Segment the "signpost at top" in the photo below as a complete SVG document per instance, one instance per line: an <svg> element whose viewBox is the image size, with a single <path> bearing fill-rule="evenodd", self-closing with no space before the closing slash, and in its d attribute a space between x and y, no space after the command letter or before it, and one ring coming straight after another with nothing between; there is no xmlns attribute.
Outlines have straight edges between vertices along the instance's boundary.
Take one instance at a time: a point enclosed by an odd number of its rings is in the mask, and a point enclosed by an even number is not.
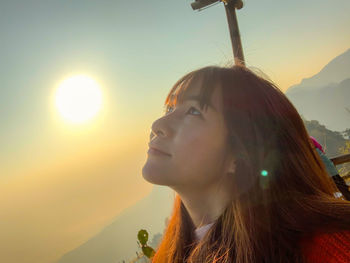
<svg viewBox="0 0 350 263"><path fill-rule="evenodd" d="M236 13L235 10L243 8L243 4L242 0L195 0L191 5L194 10L200 10L209 7L214 4L220 2L224 3L228 22L231 39L234 57L235 65L241 65L245 66L245 64L242 45L239 30Z"/></svg>

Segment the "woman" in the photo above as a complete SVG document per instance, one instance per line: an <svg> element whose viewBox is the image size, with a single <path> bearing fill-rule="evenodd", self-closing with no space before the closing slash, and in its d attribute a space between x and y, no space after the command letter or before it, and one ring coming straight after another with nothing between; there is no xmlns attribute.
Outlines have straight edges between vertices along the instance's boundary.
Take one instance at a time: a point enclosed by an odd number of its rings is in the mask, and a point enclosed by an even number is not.
<svg viewBox="0 0 350 263"><path fill-rule="evenodd" d="M142 169L143 178L151 183L171 187L176 193L173 211L163 237L152 262L196 262L200 263L219 262L236 262L240 263L267 262L350 262L350 202L333 197L333 193L337 190L329 177L318 155L312 148L307 131L297 111L286 97L275 85L242 66L227 68L213 66L199 69L184 75L171 89L165 101L166 114L153 123L147 160ZM330 261L344 258L349 261Z"/></svg>

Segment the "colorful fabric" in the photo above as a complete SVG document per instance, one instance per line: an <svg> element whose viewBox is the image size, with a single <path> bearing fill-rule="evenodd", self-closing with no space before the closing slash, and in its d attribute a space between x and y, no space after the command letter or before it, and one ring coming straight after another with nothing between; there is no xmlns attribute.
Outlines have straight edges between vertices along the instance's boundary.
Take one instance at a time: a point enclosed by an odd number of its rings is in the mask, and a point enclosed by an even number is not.
<svg viewBox="0 0 350 263"><path fill-rule="evenodd" d="M322 152L317 148L316 149L316 150L320 156L325 166L329 176L331 177L336 175L339 174L339 173L332 161Z"/></svg>
<svg viewBox="0 0 350 263"><path fill-rule="evenodd" d="M324 154L325 152L323 149L322 145L319 143L318 142L313 136L309 136L315 147L322 151Z"/></svg>

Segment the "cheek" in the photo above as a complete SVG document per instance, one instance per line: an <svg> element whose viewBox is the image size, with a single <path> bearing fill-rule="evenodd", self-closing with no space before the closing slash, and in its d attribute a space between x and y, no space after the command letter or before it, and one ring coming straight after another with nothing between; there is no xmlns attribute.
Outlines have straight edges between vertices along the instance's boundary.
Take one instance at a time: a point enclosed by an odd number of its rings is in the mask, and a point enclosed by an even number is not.
<svg viewBox="0 0 350 263"><path fill-rule="evenodd" d="M223 158L223 146L219 139L215 140L213 136L203 137L197 136L187 141L177 148L176 154L173 161L177 171L178 180L184 183L199 183L205 184L214 180L216 180L221 173Z"/></svg>

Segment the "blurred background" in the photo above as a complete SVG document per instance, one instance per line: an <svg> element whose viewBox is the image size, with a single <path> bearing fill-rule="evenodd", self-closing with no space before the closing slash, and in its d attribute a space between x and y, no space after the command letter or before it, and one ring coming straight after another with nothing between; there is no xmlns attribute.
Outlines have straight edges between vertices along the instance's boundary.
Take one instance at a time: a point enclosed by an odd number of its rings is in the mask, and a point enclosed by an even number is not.
<svg viewBox="0 0 350 263"><path fill-rule="evenodd" d="M0 261L5 263L96 262L102 263L127 261L132 258L137 250L137 231L142 228L149 230L151 243L156 247L170 211L174 193L167 188L151 185L142 178L141 169L147 157L149 135L152 122L162 115L165 97L176 80L189 71L208 65L232 65L233 57L226 16L223 3L199 12L192 11L191 0L164 1L156 0L123 1L119 0L1 0L0 6ZM331 1L327 0L294 1L246 0L243 9L237 11L244 53L247 66L259 69L272 79L296 106L306 123L308 130L325 148L329 157L349 152L350 146L350 2L346 0Z"/></svg>

